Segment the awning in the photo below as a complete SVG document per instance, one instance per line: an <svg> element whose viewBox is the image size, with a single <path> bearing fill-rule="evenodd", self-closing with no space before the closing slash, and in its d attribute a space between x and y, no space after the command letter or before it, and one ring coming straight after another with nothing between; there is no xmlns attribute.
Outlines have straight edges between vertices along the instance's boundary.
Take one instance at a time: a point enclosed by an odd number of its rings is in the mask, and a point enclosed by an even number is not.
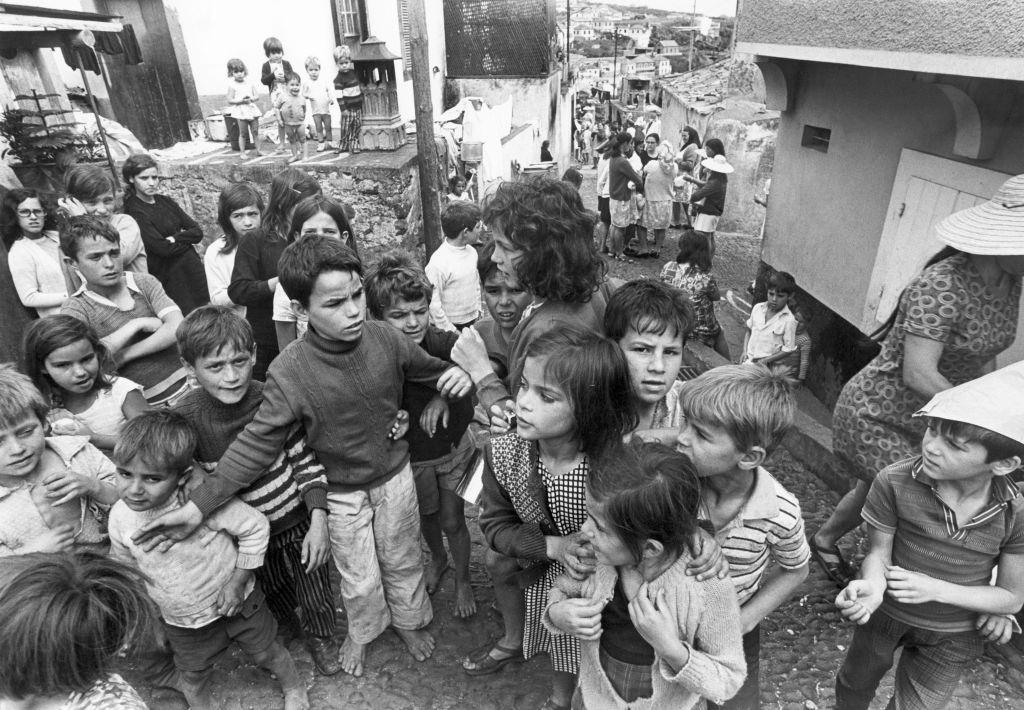
<svg viewBox="0 0 1024 710"><path fill-rule="evenodd" d="M78 11L61 10L8 3L0 3L0 33L4 49L13 49L51 47L61 46L78 33L83 31L120 33L123 28L120 16Z"/></svg>

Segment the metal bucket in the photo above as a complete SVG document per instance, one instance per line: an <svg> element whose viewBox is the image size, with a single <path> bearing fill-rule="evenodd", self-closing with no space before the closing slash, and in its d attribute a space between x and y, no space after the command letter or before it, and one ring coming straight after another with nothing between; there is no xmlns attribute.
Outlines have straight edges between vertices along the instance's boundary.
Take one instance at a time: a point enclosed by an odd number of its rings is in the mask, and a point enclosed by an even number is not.
<svg viewBox="0 0 1024 710"><path fill-rule="evenodd" d="M482 150L483 144L480 142L463 142L461 146L461 159L465 162L470 162L477 163L482 162Z"/></svg>
<svg viewBox="0 0 1024 710"><path fill-rule="evenodd" d="M214 114L206 117L205 122L210 140L224 142L228 140L228 136L227 127L223 115L219 114Z"/></svg>

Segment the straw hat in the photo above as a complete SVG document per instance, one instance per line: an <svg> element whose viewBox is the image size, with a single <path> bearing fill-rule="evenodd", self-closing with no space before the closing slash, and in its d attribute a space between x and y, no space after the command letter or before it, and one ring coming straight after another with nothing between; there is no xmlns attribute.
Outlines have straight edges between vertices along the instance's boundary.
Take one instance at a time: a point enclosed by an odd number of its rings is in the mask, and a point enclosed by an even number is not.
<svg viewBox="0 0 1024 710"><path fill-rule="evenodd" d="M1024 399L1021 395L1024 390L1024 362L1018 362L1007 366L979 378L936 394L915 416L926 416L963 422L984 428L1007 437L1016 442L1024 443Z"/></svg>
<svg viewBox="0 0 1024 710"><path fill-rule="evenodd" d="M939 238L948 245L967 253L979 255L1024 255L1024 175L1018 175L1004 182L991 200L980 205L956 212L937 224L936 231Z"/></svg>
<svg viewBox="0 0 1024 710"><path fill-rule="evenodd" d="M724 155L719 154L714 156L713 158L707 158L701 161L701 166L712 171L727 174L734 172L734 168L727 161Z"/></svg>

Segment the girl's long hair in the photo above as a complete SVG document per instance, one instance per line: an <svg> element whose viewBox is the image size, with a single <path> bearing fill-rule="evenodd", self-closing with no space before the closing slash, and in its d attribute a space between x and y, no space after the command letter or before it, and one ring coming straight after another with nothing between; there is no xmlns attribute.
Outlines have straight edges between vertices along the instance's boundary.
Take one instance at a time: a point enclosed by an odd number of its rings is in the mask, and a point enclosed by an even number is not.
<svg viewBox="0 0 1024 710"><path fill-rule="evenodd" d="M294 242L298 237L304 223L319 213L327 214L335 223L341 233L349 234L344 241L358 256L358 248L356 238L347 213L346 206L321 194L317 194L305 198L296 205L293 212L288 234L288 243Z"/></svg>
<svg viewBox="0 0 1024 710"><path fill-rule="evenodd" d="M7 191L0 206L0 233L4 244L8 249L22 234L18 219L17 210L18 206L27 199L34 198L38 200L44 212L43 231L57 229L57 222L55 214L51 207L38 190L31 188L16 188Z"/></svg>
<svg viewBox="0 0 1024 710"><path fill-rule="evenodd" d="M69 315L57 314L44 317L32 322L26 329L23 338L23 369L51 406L60 406L62 402L62 391L52 380L46 370L45 359L57 349L85 340L91 345L99 362L99 371L93 385L92 391L111 388L115 376L115 364L108 350L91 326L80 320Z"/></svg>
<svg viewBox="0 0 1024 710"><path fill-rule="evenodd" d="M304 198L319 194L321 190L319 182L306 173L294 168L287 168L274 176L270 188L267 206L262 223L263 228L270 239L288 240L291 211Z"/></svg>
<svg viewBox="0 0 1024 710"><path fill-rule="evenodd" d="M679 251L676 257L676 262L680 264L689 264L695 267L700 271L706 273L711 269L711 259L708 241L705 235L692 229L687 229L681 235L679 241Z"/></svg>
<svg viewBox="0 0 1024 710"><path fill-rule="evenodd" d="M218 201L218 222L224 233L224 246L221 250L221 254L229 254L237 248L240 236L232 226L230 216L234 211L254 205L261 214L264 212L264 203L261 193L248 182L240 182L229 185L221 191Z"/></svg>
<svg viewBox="0 0 1024 710"><path fill-rule="evenodd" d="M155 160L150 154L134 154L128 157L122 167L122 176L125 187L125 193L130 196L135 196L135 188L132 179L144 171L151 168L157 168L158 166Z"/></svg>
<svg viewBox="0 0 1024 710"><path fill-rule="evenodd" d="M625 435L637 427L639 420L625 356L617 344L602 335L573 326L565 325L546 332L535 339L526 349L526 358L540 358L544 360L545 377L558 385L567 397L574 419L574 437L579 443L580 450L592 459L603 454L610 445L621 442Z"/></svg>

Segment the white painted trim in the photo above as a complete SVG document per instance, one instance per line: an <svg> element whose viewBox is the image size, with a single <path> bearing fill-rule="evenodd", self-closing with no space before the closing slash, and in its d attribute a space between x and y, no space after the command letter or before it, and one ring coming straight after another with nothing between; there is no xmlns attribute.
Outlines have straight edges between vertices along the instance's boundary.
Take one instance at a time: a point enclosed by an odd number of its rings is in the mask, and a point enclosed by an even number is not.
<svg viewBox="0 0 1024 710"><path fill-rule="evenodd" d="M889 51L874 49L859 49L749 42L737 42L736 51L755 55L834 64L842 64L895 70L932 73L961 76L1024 81L1024 57L1002 57Z"/></svg>
<svg viewBox="0 0 1024 710"><path fill-rule="evenodd" d="M11 12L0 12L0 32L9 32L59 30L88 30L104 32L120 32L123 28L120 19L102 20L92 20L61 18L41 17Z"/></svg>

